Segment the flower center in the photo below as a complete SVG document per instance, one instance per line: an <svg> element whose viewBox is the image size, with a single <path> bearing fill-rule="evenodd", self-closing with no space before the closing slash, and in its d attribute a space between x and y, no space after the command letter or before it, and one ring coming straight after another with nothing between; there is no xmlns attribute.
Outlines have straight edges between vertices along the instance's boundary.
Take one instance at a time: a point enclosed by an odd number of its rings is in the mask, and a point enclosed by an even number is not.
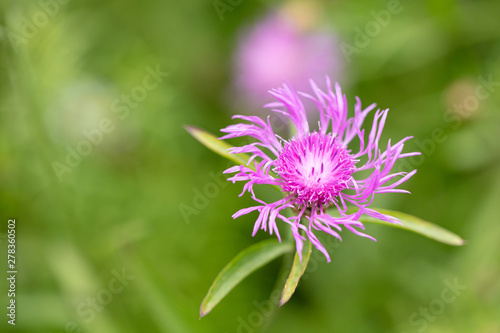
<svg viewBox="0 0 500 333"><path fill-rule="evenodd" d="M276 162L276 166L274 170L283 180L282 190L296 195L300 204L309 206L313 203L324 205L332 203L342 190L348 188L351 176L356 170L355 165L357 161L350 155L348 150L343 146L340 140L329 133L325 135L320 133L313 132L301 137L291 139L285 145Z"/></svg>

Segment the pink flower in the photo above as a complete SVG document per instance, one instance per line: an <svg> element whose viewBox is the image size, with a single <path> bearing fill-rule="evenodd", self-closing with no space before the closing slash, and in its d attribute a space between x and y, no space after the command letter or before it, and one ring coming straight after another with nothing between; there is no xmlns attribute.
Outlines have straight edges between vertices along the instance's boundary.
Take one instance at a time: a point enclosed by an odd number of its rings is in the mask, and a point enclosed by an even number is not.
<svg viewBox="0 0 500 333"><path fill-rule="evenodd" d="M325 74L332 76L338 81L342 63L336 36L325 30L305 30L298 25L296 20L282 12L270 15L250 28L240 39L235 59L235 84L239 95L242 95L246 102L256 107L270 101L269 96L266 91L281 84L285 78L295 87L299 90L306 90L308 79L318 80L323 78Z"/></svg>
<svg viewBox="0 0 500 333"><path fill-rule="evenodd" d="M247 190L258 204L234 213L233 219L257 210L259 214L253 229L253 236L260 229L276 234L281 241L277 221L281 220L290 226L296 243L297 251L301 257L304 238L300 230L330 262L329 254L314 233L323 231L341 240L339 233L343 227L358 235L376 240L358 229L364 230L364 224L358 220L363 214L392 223L401 223L398 219L380 213L369 208L376 193L409 192L397 187L414 175L417 171L390 173L397 159L421 154L417 152L402 153L405 142L412 137L407 137L394 144L389 140L384 150L379 141L389 110L377 110L368 136L361 127L368 113L376 107L375 103L362 110L359 97L354 108L354 116L349 118L346 98L337 83L332 91L330 80L327 79L327 92L320 90L314 82L310 81L314 95L295 92L289 83L278 89L274 89L269 92L278 102L268 104L267 107L291 120L297 131L295 136L287 140L275 135L268 116L267 122L256 116L232 116L247 122L228 126L220 131L227 133L222 139L246 136L256 138L256 142L239 147L231 148L231 153L246 153L252 155L248 163L227 169L224 173L236 173L228 180L246 182L241 197ZM285 197L273 203L267 203L257 198L252 187L256 184L278 185ZM299 95L312 101L319 114L319 130L310 130L304 105ZM298 214L292 217L284 217L283 210L290 207ZM347 213L348 204L357 208L356 213ZM334 208L337 212L334 217L328 214L327 208ZM358 142L354 150L348 148L354 139ZM359 175L362 171L366 178ZM301 220L309 222L304 225Z"/></svg>

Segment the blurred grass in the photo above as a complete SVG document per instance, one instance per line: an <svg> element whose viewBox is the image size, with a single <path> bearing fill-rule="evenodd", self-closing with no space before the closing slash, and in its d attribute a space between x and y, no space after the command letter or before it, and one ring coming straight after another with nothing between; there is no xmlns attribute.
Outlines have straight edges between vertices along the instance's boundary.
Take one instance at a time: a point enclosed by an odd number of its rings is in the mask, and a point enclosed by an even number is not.
<svg viewBox="0 0 500 333"><path fill-rule="evenodd" d="M38 1L10 0L1 2L0 105L0 216L5 234L7 218L17 218L18 300L17 332L69 332L73 321L85 332L234 332L258 310L254 302L267 300L280 267L276 263L249 277L208 316L198 321L199 304L219 270L238 252L255 241L250 236L255 216L251 214L233 221L230 215L251 203L249 196L237 197L242 185L225 185L186 221L181 213L180 204L192 206L197 190L202 191L227 166L225 161L203 147L183 130L185 124L197 125L214 133L231 122L230 115L241 111L228 108L224 99L231 75L232 55L240 29L271 9L267 2L242 2L220 20L211 1L176 2L154 1L69 1L28 40L14 48L8 33L21 33L25 20L41 11ZM351 104L358 95L366 105L372 102L391 109L383 139L416 136L407 151L423 149L416 144L425 142L436 128L442 128L448 137L425 156L416 176L406 185L412 196L389 195L378 197L377 206L401 210L439 224L463 236L469 243L458 250L412 234L370 225L368 229L378 240L377 244L343 233L343 244L332 252L332 263L319 262L317 270L302 282L290 302L280 310L269 331L306 332L413 332L422 327L410 325L409 316L440 296L446 281L457 279L468 288L426 327L428 332L499 332L498 315L500 308L499 203L500 180L499 111L500 93L496 90L456 127L442 117L454 105L445 98L456 82L465 79L475 88L480 77L500 80L499 1L404 2L402 11L346 66L344 89ZM321 2L323 24L331 26L345 42L353 44L354 29L373 19L370 12L387 8L387 1ZM65 162L67 145L74 148L85 138L80 131L95 128L103 118L109 118L116 127L60 183L52 167L53 161ZM108 287L112 272L124 268L137 277L88 323L77 313L79 305ZM170 73L123 120L112 112L112 102L141 83L149 66ZM2 304L6 304L6 279L1 279ZM0 238L1 249L6 249L6 238ZM4 317L0 327L9 331ZM264 191L271 199L277 194ZM260 233L257 240L269 237Z"/></svg>

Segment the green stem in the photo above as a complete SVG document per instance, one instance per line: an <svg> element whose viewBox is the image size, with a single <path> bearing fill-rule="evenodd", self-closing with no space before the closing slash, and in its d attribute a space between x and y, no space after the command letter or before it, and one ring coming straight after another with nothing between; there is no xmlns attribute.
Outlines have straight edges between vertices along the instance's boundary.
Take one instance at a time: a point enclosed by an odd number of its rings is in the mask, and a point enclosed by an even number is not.
<svg viewBox="0 0 500 333"><path fill-rule="evenodd" d="M272 296L279 293L281 297L281 292L289 274L293 263L294 253L288 253L283 256L282 264L275 283L270 295L271 308L270 313L266 316L264 316L264 322L256 332L264 333L268 331L276 315L279 305L280 297L275 297L273 300ZM287 228L284 237L282 241L286 242L295 243L291 229Z"/></svg>

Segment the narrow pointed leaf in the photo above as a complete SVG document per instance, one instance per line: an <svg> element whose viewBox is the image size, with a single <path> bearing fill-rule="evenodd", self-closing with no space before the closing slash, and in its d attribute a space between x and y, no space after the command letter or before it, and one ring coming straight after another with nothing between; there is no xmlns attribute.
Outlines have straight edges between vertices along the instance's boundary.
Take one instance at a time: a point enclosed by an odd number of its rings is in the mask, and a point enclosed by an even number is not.
<svg viewBox="0 0 500 333"><path fill-rule="evenodd" d="M302 256L302 262L301 262L297 251L295 254L293 264L289 275L286 281L282 294L280 302L280 306L284 305L291 297L295 291L300 279L304 273L306 269L309 262L310 257L312 250L312 244L308 239L304 245Z"/></svg>
<svg viewBox="0 0 500 333"><path fill-rule="evenodd" d="M401 212L376 208L375 210L381 213L398 218L403 223L404 227L398 224L395 224L367 216L362 216L359 220L365 223L374 223L394 227L411 231L429 238L449 245L460 246L466 242L461 237L450 231L442 227L414 216Z"/></svg>
<svg viewBox="0 0 500 333"><path fill-rule="evenodd" d="M241 153L237 154L230 154L227 149L234 147L226 142L217 138L217 137L210 133L206 131L196 127L192 126L185 126L185 129L196 139L206 147L223 157L230 160L234 162L238 165L244 165L253 170L256 171L255 165L253 163L247 164L250 157L246 154ZM281 192L280 186L275 185L269 185L273 188ZM270 171L270 174L276 177L273 171Z"/></svg>
<svg viewBox="0 0 500 333"><path fill-rule="evenodd" d="M234 258L230 262L218 275L211 286L201 305L200 312L200 317L204 316L210 312L228 293L246 277L259 268L280 256L293 250L293 245L290 243L281 243L274 239L263 241L253 245L242 251Z"/></svg>
<svg viewBox="0 0 500 333"><path fill-rule="evenodd" d="M220 140L212 134L206 131L196 127L192 126L185 126L185 129L196 139L205 146L214 152L238 164L242 165L246 165L250 157L245 154L230 154L227 149L234 147L223 140ZM249 165L250 169L254 166Z"/></svg>

